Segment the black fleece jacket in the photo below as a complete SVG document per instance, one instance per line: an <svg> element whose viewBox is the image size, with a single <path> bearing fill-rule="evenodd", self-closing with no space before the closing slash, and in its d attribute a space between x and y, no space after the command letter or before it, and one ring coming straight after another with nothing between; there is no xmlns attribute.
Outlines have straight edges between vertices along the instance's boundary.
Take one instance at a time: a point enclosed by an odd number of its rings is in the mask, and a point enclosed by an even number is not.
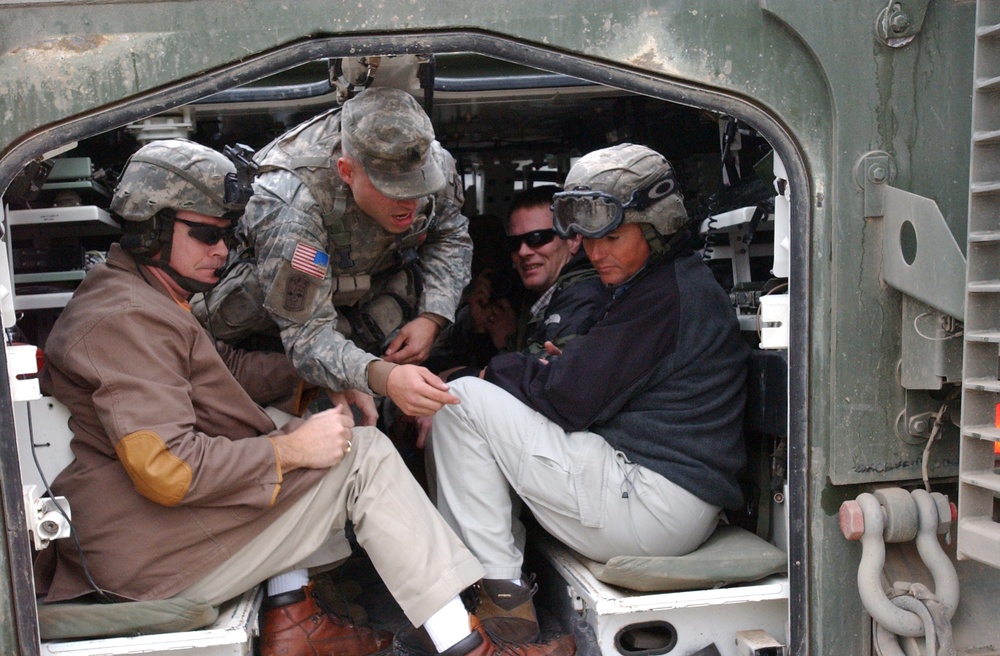
<svg viewBox="0 0 1000 656"><path fill-rule="evenodd" d="M485 379L498 385L568 431L591 430L631 460L658 473L711 504L731 509L742 503L736 476L745 460L742 432L748 347L741 338L737 319L728 297L699 256L688 250L655 262L616 290L602 317L587 332L567 343L561 355L544 364L536 356L520 353L501 354L490 361Z"/></svg>
<svg viewBox="0 0 1000 656"><path fill-rule="evenodd" d="M610 291L604 286L582 248L563 266L554 285L555 289L549 303L540 317L531 317L527 323L527 342L517 344L517 350L522 351L526 349L532 353L544 351L544 342L551 341L560 348L579 334L587 332L611 296Z"/></svg>

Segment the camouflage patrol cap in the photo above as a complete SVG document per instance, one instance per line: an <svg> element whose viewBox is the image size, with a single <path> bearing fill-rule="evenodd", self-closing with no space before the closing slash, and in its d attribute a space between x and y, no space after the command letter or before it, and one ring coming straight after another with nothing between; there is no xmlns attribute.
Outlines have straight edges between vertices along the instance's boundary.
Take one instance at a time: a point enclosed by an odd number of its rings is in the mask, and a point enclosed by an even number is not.
<svg viewBox="0 0 1000 656"><path fill-rule="evenodd" d="M127 163L114 193L110 209L125 221L142 222L151 218L163 209L189 211L210 216L221 217L232 211L242 209L242 204L226 203L226 175L236 172L235 166L225 155L203 145L184 139L169 139L150 142L134 153Z"/></svg>
<svg viewBox="0 0 1000 656"><path fill-rule="evenodd" d="M412 95L402 90L389 87L372 87L344 103L341 121L342 139L348 154L358 161L376 189L389 198L398 199L418 198L435 193L445 187L446 177L432 150L435 137L431 121Z"/></svg>
<svg viewBox="0 0 1000 656"><path fill-rule="evenodd" d="M669 178L674 181L671 190L643 210L625 207L623 223L649 223L661 235L670 235L684 227L688 218L683 199L673 168L669 161L657 152L645 146L625 143L591 152L579 159L571 168L564 183L564 190L586 189L611 194L624 204L629 202L634 192L646 189L655 184L660 189L659 181Z"/></svg>

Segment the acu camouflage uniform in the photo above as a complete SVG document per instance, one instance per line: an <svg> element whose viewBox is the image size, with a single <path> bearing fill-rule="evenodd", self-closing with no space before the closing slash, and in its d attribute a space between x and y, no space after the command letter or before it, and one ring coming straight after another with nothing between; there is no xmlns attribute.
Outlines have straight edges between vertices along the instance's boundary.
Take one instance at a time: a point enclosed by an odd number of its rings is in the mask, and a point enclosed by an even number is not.
<svg viewBox="0 0 1000 656"><path fill-rule="evenodd" d="M429 152L448 179L444 189L419 201L412 226L399 236L386 231L360 209L336 169L341 153L341 112L338 108L317 116L275 140L254 157L260 167L251 200L237 230L242 249L233 256L241 259L205 301L193 303L193 311L222 339L231 340L278 327L286 351L300 376L310 382L339 392L351 388L369 392L367 368L394 335L378 327L401 326L425 311L452 321L463 290L469 280L472 248L467 219L461 213L464 195L453 157L435 140Z"/></svg>

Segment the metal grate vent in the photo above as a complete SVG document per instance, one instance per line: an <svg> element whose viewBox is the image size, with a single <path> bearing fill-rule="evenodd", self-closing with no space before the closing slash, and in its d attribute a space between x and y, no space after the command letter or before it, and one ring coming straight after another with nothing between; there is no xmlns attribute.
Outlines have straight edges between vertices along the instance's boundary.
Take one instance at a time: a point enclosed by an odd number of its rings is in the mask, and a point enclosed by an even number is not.
<svg viewBox="0 0 1000 656"><path fill-rule="evenodd" d="M971 156L966 302L964 344L962 419L957 549L960 558L972 559L1000 568L1000 477L996 447L1000 440L1000 4L991 0L978 0L977 9Z"/></svg>

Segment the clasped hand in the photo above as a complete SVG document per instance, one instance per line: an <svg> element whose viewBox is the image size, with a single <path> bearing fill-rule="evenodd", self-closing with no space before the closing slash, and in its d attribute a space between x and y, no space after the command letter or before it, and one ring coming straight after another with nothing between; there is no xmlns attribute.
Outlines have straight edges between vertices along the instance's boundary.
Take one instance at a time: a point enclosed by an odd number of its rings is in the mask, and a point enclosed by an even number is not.
<svg viewBox="0 0 1000 656"><path fill-rule="evenodd" d="M271 438L275 445L282 472L286 473L299 468L322 469L335 466L341 462L352 447L354 421L349 409L344 404L338 404L335 408L329 409L311 416L289 433Z"/></svg>

